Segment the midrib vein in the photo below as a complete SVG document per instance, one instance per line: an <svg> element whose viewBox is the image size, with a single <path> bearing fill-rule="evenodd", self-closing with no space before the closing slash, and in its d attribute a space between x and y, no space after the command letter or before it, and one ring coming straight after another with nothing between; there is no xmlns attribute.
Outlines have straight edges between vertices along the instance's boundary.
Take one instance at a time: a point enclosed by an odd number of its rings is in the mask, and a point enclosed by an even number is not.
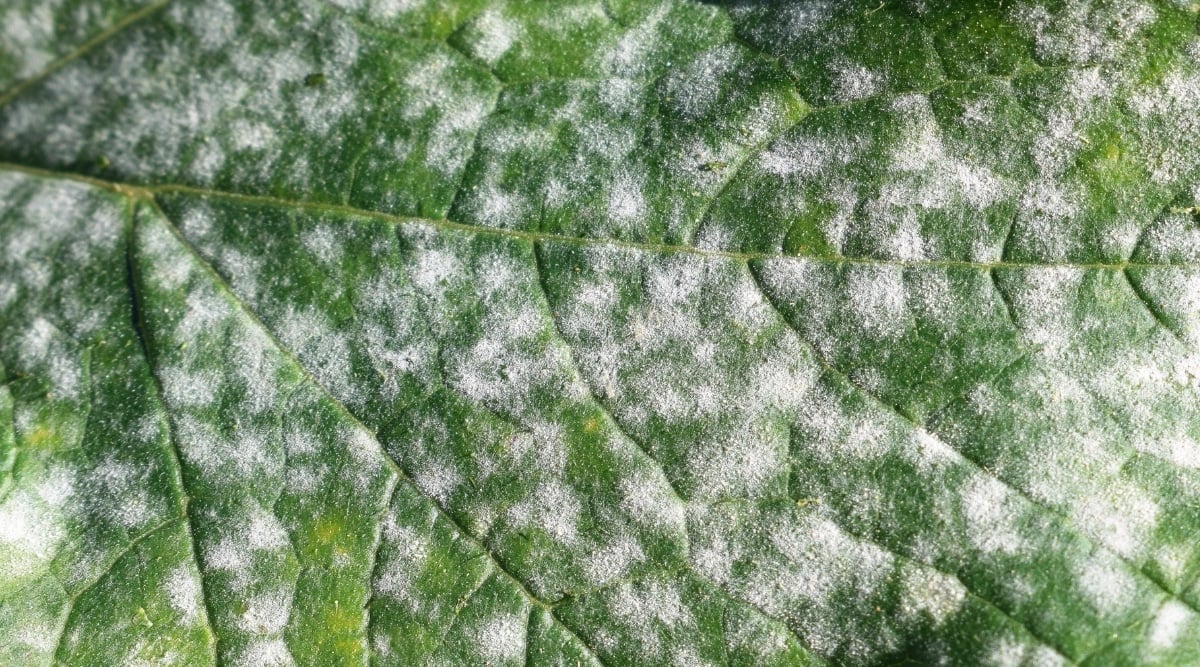
<svg viewBox="0 0 1200 667"><path fill-rule="evenodd" d="M489 227L442 219L404 216L331 203L290 200L272 196L239 193L178 184L138 185L100 179L79 174L59 172L17 164L0 162L0 171L16 172L42 178L68 180L83 183L135 199L157 200L158 195L182 194L203 198L212 198L278 208L309 211L372 219L398 225L426 226L444 230L481 235L514 238L532 242L552 242L591 247L605 247L663 254L681 254L746 261L791 260L836 265L871 265L902 268L934 268L985 271L1011 269L1015 270L1060 269L1115 271L1170 268L1200 270L1200 262L1164 262L1160 263L1129 261L1107 262L972 261L968 260L903 260L857 257L830 257L759 252L739 252L704 249L691 246L573 236L560 234Z"/></svg>

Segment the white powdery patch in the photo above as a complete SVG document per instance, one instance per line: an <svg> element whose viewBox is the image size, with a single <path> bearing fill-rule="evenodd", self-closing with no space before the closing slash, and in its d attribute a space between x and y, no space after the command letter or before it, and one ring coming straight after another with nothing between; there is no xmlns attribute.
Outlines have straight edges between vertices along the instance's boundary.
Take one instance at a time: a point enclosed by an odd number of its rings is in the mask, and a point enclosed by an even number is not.
<svg viewBox="0 0 1200 667"><path fill-rule="evenodd" d="M37 497L50 508L57 510L66 508L68 501L75 497L77 493L77 481L78 473L63 467L54 466L48 469L32 486L32 490Z"/></svg>
<svg viewBox="0 0 1200 667"><path fill-rule="evenodd" d="M223 0L215 0L194 6L172 4L168 10L168 16L177 23L193 26L195 35L204 50L211 52L226 48L235 37L239 26L239 19L237 11L230 3Z"/></svg>
<svg viewBox="0 0 1200 667"><path fill-rule="evenodd" d="M662 38L660 32L671 8L669 5L659 5L639 23L627 30L620 39L602 54L602 61L609 72L617 76L637 79L649 74L649 64L655 61L649 57L659 46Z"/></svg>
<svg viewBox="0 0 1200 667"><path fill-rule="evenodd" d="M816 388L810 398L799 410L797 423L802 425L804 437L796 438L794 442L802 448L806 454L821 462L833 465L841 463L858 463L881 458L903 446L903 441L896 437L893 426L883 422L869 414L848 417L840 401L823 388Z"/></svg>
<svg viewBox="0 0 1200 667"><path fill-rule="evenodd" d="M753 497L762 494L770 483L778 480L788 466L787 434L775 429L748 424L725 435L722 440L706 439L694 445L688 456L688 472L693 481L695 496L714 499L722 497Z"/></svg>
<svg viewBox="0 0 1200 667"><path fill-rule="evenodd" d="M973 164L949 152L943 142L941 131L928 98L922 94L898 98L892 106L906 120L901 139L891 152L892 168L902 174L919 174L924 177L915 187L892 193L882 198L892 204L930 209L939 209L963 203L977 210L982 210L999 200L1007 192L1007 184L985 167Z"/></svg>
<svg viewBox="0 0 1200 667"><path fill-rule="evenodd" d="M887 629L869 631L864 628L848 629L845 624L849 619L837 607L836 598L868 600L875 596L895 566L894 557L882 549L854 539L829 520L810 513L801 515L790 514L763 527L774 550L758 560L759 569L745 577L742 586L747 599L774 616L792 617L798 610L804 610L805 621L800 631L806 643L820 653L832 653L840 647L859 657L867 657L879 643L887 644Z"/></svg>
<svg viewBox="0 0 1200 667"><path fill-rule="evenodd" d="M231 587L235 589L242 588L256 580L255 563L261 555L275 556L290 549L290 541L287 531L278 518L258 506L241 508L241 513L227 519L220 538L215 544L202 545L201 551L203 563L208 568L229 572L233 575Z"/></svg>
<svg viewBox="0 0 1200 667"><path fill-rule="evenodd" d="M188 415L181 415L178 419L177 433L180 451L185 461L199 467L207 474L224 481L243 481L257 479L275 479L282 473L284 465L282 455L269 447L269 434L259 429L246 428L238 432L236 437L223 434L215 430L212 425Z"/></svg>
<svg viewBox="0 0 1200 667"><path fill-rule="evenodd" d="M631 567L645 559L645 555L637 542L628 536L620 536L607 543L591 550L584 562L584 572L592 586L601 586L627 575Z"/></svg>
<svg viewBox="0 0 1200 667"><path fill-rule="evenodd" d="M391 557L386 563L373 585L380 594L409 603L415 612L420 601L417 597L417 592L413 585L417 580L429 557L429 540L410 526L397 525L394 517L389 517L384 529L384 536L388 543L394 550Z"/></svg>
<svg viewBox="0 0 1200 667"><path fill-rule="evenodd" d="M932 619L936 625L941 625L960 609L969 592L958 579L932 570L909 568L905 568L903 573L900 611L909 616L925 615Z"/></svg>
<svg viewBox="0 0 1200 667"><path fill-rule="evenodd" d="M342 256L344 240L339 235L335 225L322 224L313 227L302 235L301 240L305 248L321 262L335 268Z"/></svg>
<svg viewBox="0 0 1200 667"><path fill-rule="evenodd" d="M17 257L45 257L64 250L66 257L75 263L87 265L97 260L107 250L115 250L126 214L121 203L101 196L91 186L63 180L39 180L33 182L31 195L18 210L14 207L13 213L36 223L28 225L7 234L6 251Z"/></svg>
<svg viewBox="0 0 1200 667"><path fill-rule="evenodd" d="M44 96L29 100L1 131L7 136L40 136L46 160L62 164L76 158L90 146L100 144L115 169L127 174L187 174L189 179L209 182L223 169L235 172L239 182L261 185L278 175L301 184L309 179L306 158L293 156L283 165L287 138L325 136L348 114L361 107L353 70L360 50L355 30L347 21L324 10L253 16L240 23L238 12L215 2L200 7L173 9L163 15L168 31L133 30L114 57L102 63L76 61L50 80ZM238 150L234 133L238 119L273 132L251 132L253 146ZM58 131L47 133L37 128L37 119L53 112L65 117ZM294 84L318 69L328 74L325 86L297 88ZM129 103L116 110L105 102L115 81ZM279 37L286 30L310 36L305 49ZM230 166L242 152L255 159L254 167ZM195 58L210 50L223 52L224 58ZM101 122L94 115L101 107L112 112ZM242 11L270 12L265 6L247 6ZM195 37L170 40L168 33ZM94 128L85 134L77 129L82 127ZM147 76L152 70L164 76Z"/></svg>
<svg viewBox="0 0 1200 667"><path fill-rule="evenodd" d="M84 482L92 496L98 498L108 519L128 529L134 529L147 523L155 517L161 515L165 509L161 501L156 498L152 499L147 488L146 470L142 467L120 462L110 456L101 461L86 478Z"/></svg>
<svg viewBox="0 0 1200 667"><path fill-rule="evenodd" d="M472 24L473 39L470 45L471 53L493 67L522 36L523 30L519 24L503 15L503 9L488 9L478 15Z"/></svg>
<svg viewBox="0 0 1200 667"><path fill-rule="evenodd" d="M1082 270L1064 267L1030 269L1020 272L1020 283L1010 296L1020 316L1018 320L1022 336L1028 344L1040 347L1051 355L1059 353L1067 347L1076 332L1076 324L1073 310L1084 275Z"/></svg>
<svg viewBox="0 0 1200 667"><path fill-rule="evenodd" d="M1182 467L1200 470L1200 442L1194 438L1183 434L1177 434L1163 442L1156 439L1145 442L1135 441L1134 446L1141 451L1155 452L1159 455L1177 465Z"/></svg>
<svg viewBox="0 0 1200 667"><path fill-rule="evenodd" d="M921 473L931 473L943 466L961 464L963 460L961 454L947 444L924 429L919 427L911 436L911 443L904 447L904 450Z"/></svg>
<svg viewBox="0 0 1200 667"><path fill-rule="evenodd" d="M1015 496L1007 490L1000 481L977 474L963 489L960 498L962 516L966 524L966 536L974 547L986 554L999 553L1009 555L1017 554L1026 546L1020 532L1021 507Z"/></svg>
<svg viewBox="0 0 1200 667"><path fill-rule="evenodd" d="M851 162L863 148L863 141L858 137L839 137L835 138L802 136L787 134L775 142L757 158L757 166L768 173L801 182L820 176L830 168L843 167Z"/></svg>
<svg viewBox="0 0 1200 667"><path fill-rule="evenodd" d="M582 508L581 502L571 488L558 480L547 480L538 484L530 495L508 509L507 516L510 522L518 528L527 528L536 527L561 544L568 546L576 545L579 540L578 521Z"/></svg>
<svg viewBox="0 0 1200 667"><path fill-rule="evenodd" d="M1060 667L1067 664L1066 659L1051 648L1038 643L1025 643L1011 637L1004 637L995 643L991 648L983 664L987 667Z"/></svg>
<svg viewBox="0 0 1200 667"><path fill-rule="evenodd" d="M456 490L463 481L461 474L456 469L452 463L446 464L427 459L420 462L413 472L414 482L426 495L436 500L440 505L445 506L448 502L452 493Z"/></svg>
<svg viewBox="0 0 1200 667"><path fill-rule="evenodd" d="M1152 6L1132 0L1120 0L1116 2L1062 6L1051 11L1041 4L1021 4L1012 13L1013 19L1033 36L1037 51L1042 57L1065 60L1075 65L1116 60L1121 56L1140 32L1155 21L1157 14Z"/></svg>
<svg viewBox="0 0 1200 667"><path fill-rule="evenodd" d="M1106 557L1098 551L1085 561L1075 563L1078 584L1087 599L1098 613L1103 616L1118 617L1125 609L1136 601L1137 582L1124 564L1114 557Z"/></svg>
<svg viewBox="0 0 1200 667"><path fill-rule="evenodd" d="M848 296L849 314L865 334L877 339L900 337L909 326L911 317L907 307L908 295L901 266L860 264L849 267L846 272L846 292Z"/></svg>
<svg viewBox="0 0 1200 667"><path fill-rule="evenodd" d="M241 654L234 659L233 664L237 667L293 667L295 662L283 639L276 638L252 641Z"/></svg>
<svg viewBox="0 0 1200 667"><path fill-rule="evenodd" d="M439 294L464 282L467 278L465 268L456 255L447 249L435 247L429 247L425 244L421 244L416 259L415 268L412 273L412 281L415 286L424 292ZM431 229L422 231L431 244L436 236L436 232Z"/></svg>
<svg viewBox="0 0 1200 667"><path fill-rule="evenodd" d="M732 16L748 29L752 35L769 43L783 41L790 46L807 43L824 32L834 15L837 4L826 0L810 0L805 2L788 3L777 6L765 6L754 3L736 4L730 5L729 10Z"/></svg>
<svg viewBox="0 0 1200 667"><path fill-rule="evenodd" d="M738 47L731 45L724 45L704 53L681 69L672 71L662 84L672 109L685 119L693 121L701 119L710 112L720 98L722 89L721 85L743 62L739 55Z"/></svg>
<svg viewBox="0 0 1200 667"><path fill-rule="evenodd" d="M1073 521L1087 534L1127 559L1138 559L1150 545L1150 540L1157 525L1159 506L1141 490L1126 481L1117 479L1105 484L1105 494L1083 494L1073 499L1071 514Z"/></svg>
<svg viewBox="0 0 1200 667"><path fill-rule="evenodd" d="M508 614L487 619L473 631L474 648L488 660L488 664L500 664L507 661L520 659L525 653L526 636L525 635L526 625L524 617Z"/></svg>
<svg viewBox="0 0 1200 667"><path fill-rule="evenodd" d="M362 336L363 347L374 365L384 376L381 390L385 399L394 399L399 393L401 380L407 377L414 377L424 382L431 381L437 362L437 345L424 330L415 295L398 293L394 288L386 291L387 298L375 298L385 287L380 283L373 283L363 292L366 303L359 311L364 314L376 314L379 320L364 322Z"/></svg>
<svg viewBox="0 0 1200 667"><path fill-rule="evenodd" d="M1200 272L1181 268L1172 268L1140 272L1139 277L1142 289L1149 294L1173 321L1182 325L1184 336L1194 348L1200 348Z"/></svg>
<svg viewBox="0 0 1200 667"><path fill-rule="evenodd" d="M416 122L433 118L434 124L427 138L425 163L431 168L448 175L457 173L463 167L470 152L469 147L478 129L492 108L491 96L476 84L455 74L462 63L449 53L436 51L418 63L403 77L405 94L402 112L404 118ZM501 46L508 48L502 42L489 39L482 43L493 50L488 53L498 58L503 54L497 52ZM502 26L496 25L497 33L492 34L492 38L503 35Z"/></svg>
<svg viewBox="0 0 1200 667"><path fill-rule="evenodd" d="M619 483L619 489L622 495L621 506L633 519L643 525L659 527L674 531L683 529L685 525L686 509L682 502L674 493L664 475L656 470L641 468L622 478Z"/></svg>
<svg viewBox="0 0 1200 667"><path fill-rule="evenodd" d="M67 536L61 512L25 489L18 489L11 492L0 504L0 572L6 580L17 581L36 573L49 564L56 554L60 545Z"/></svg>
<svg viewBox="0 0 1200 667"><path fill-rule="evenodd" d="M238 627L247 633L262 635L271 635L279 633L286 627L292 608L292 592L288 590L277 590L255 596L245 601L245 610L238 615L237 622Z"/></svg>
<svg viewBox="0 0 1200 667"><path fill-rule="evenodd" d="M1172 599L1163 604L1153 621L1148 632L1151 647L1158 649L1170 648L1175 644L1187 626L1196 626L1196 614L1182 602Z"/></svg>
<svg viewBox="0 0 1200 667"><path fill-rule="evenodd" d="M301 311L290 308L280 317L274 329L282 344L294 353L332 395L345 404L358 406L362 403L364 390L352 379L350 364L350 341L347 335L338 332L325 314L315 308L307 307Z"/></svg>
<svg viewBox="0 0 1200 667"><path fill-rule="evenodd" d="M194 370L181 366L163 366L159 372L166 398L171 404L185 408L202 408L211 405L214 401L222 379L218 373L209 369Z"/></svg>
<svg viewBox="0 0 1200 667"><path fill-rule="evenodd" d="M55 57L55 46L57 39L55 27L56 13L60 8L56 2L11 5L6 12L0 13L3 41L7 57L13 59L8 61L17 67L15 74L18 79L24 79L32 76L45 69Z"/></svg>
<svg viewBox="0 0 1200 667"><path fill-rule="evenodd" d="M868 98L878 93L884 84L886 79L883 73L872 71L861 65L844 60L836 60L830 63L829 67L836 98L839 103L845 103Z"/></svg>
<svg viewBox="0 0 1200 667"><path fill-rule="evenodd" d="M201 603L202 593L201 584L196 573L188 565L180 565L171 570L165 581L166 597L171 607L181 618L184 623L191 623L197 619L201 611Z"/></svg>
<svg viewBox="0 0 1200 667"><path fill-rule="evenodd" d="M683 602L678 589L671 581L651 580L637 584L623 583L611 592L606 602L611 618L629 632L646 659L655 659L661 657L665 648L660 630L687 632L696 625L690 611Z"/></svg>
<svg viewBox="0 0 1200 667"><path fill-rule="evenodd" d="M188 347L179 356L182 365L201 368L205 367L205 360L196 356L194 343L214 334L231 320L234 312L232 304L208 282L189 282L187 293L187 308L182 317L170 333L174 340L187 343ZM192 264L191 259L176 253L172 255L154 258L156 268L161 262L170 262ZM176 240L171 240L171 244L177 244Z"/></svg>
<svg viewBox="0 0 1200 667"><path fill-rule="evenodd" d="M616 176L608 198L608 216L622 229L630 229L645 216L645 199L642 191L643 187L636 176L624 171Z"/></svg>
<svg viewBox="0 0 1200 667"><path fill-rule="evenodd" d="M275 407L279 384L279 376L287 364L268 334L242 313L238 313L244 325L236 328L233 333L228 361L237 369L237 377L244 392L244 399L238 407L254 415L263 413Z"/></svg>
<svg viewBox="0 0 1200 667"><path fill-rule="evenodd" d="M79 353L69 339L49 321L39 317L33 321L21 337L16 350L19 363L25 370L48 380L51 394L56 398L67 399L79 399L84 383L84 369L79 361Z"/></svg>

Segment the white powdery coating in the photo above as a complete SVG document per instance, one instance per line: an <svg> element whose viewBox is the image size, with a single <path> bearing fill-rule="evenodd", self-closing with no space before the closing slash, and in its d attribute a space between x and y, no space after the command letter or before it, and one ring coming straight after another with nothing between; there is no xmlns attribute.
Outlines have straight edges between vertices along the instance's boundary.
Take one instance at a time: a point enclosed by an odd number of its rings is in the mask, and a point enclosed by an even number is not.
<svg viewBox="0 0 1200 667"><path fill-rule="evenodd" d="M1167 601L1160 609L1149 629L1149 639L1152 647L1161 649L1173 646L1187 625L1196 625L1196 614L1183 603L1178 600L1173 599Z"/></svg>
<svg viewBox="0 0 1200 667"><path fill-rule="evenodd" d="M309 307L302 310L290 310L281 317L275 331L281 343L303 361L307 369L320 380L322 386L340 401L353 406L361 405L363 392L352 379L350 366L349 341L319 309Z"/></svg>
<svg viewBox="0 0 1200 667"><path fill-rule="evenodd" d="M1160 306L1173 318L1182 324L1185 337L1195 347L1200 347L1200 272L1176 269L1146 272L1141 274L1143 287L1154 295Z"/></svg>
<svg viewBox="0 0 1200 667"><path fill-rule="evenodd" d="M697 496L716 498L727 496L753 495L760 492L771 482L779 479L782 470L786 470L788 461L786 438L773 429L759 428L730 433L721 439L704 439L697 443L689 453L688 471L694 482Z"/></svg>
<svg viewBox="0 0 1200 667"><path fill-rule="evenodd" d="M210 183L222 170L244 184L262 185L276 179L303 186L311 179L307 155L297 155L291 138L312 143L314 136L326 137L360 107L361 95L353 71L361 49L353 26L334 12L320 10L290 13L287 18L274 14L264 21L265 7L250 7L249 21L224 4L210 2L202 6L173 8L161 16L179 38L166 41L161 34L141 29L127 30L116 57L106 62L75 61L49 79L42 95L25 98L0 131L7 138L40 136L42 154L48 161L63 164L100 146L115 169L129 175L175 174ZM281 28L308 35L310 48L295 48L294 42L281 39ZM318 88L295 86L314 70L327 73L326 84ZM115 81L128 103L115 111L105 102ZM39 119L55 112L64 119L50 134L38 128ZM99 122L94 113L102 107L112 113ZM238 164L240 156L254 160L253 168ZM198 66L197 51L208 56Z"/></svg>
<svg viewBox="0 0 1200 667"><path fill-rule="evenodd" d="M18 581L38 571L49 564L67 535L60 513L26 489L18 489L11 492L0 505L0 572L7 580Z"/></svg>
<svg viewBox="0 0 1200 667"><path fill-rule="evenodd" d="M429 540L412 527L396 525L394 517L390 517L384 528L385 538L395 551L373 584L373 588L382 594L409 603L415 611L420 601L413 585L417 580L429 557Z"/></svg>
<svg viewBox="0 0 1200 667"><path fill-rule="evenodd" d="M336 266L343 255L341 245L345 242L339 235L336 228L332 225L322 224L314 227L303 234L301 240L306 249L322 263L332 266Z"/></svg>
<svg viewBox="0 0 1200 667"><path fill-rule="evenodd" d="M280 590L257 595L245 601L245 610L237 617L237 624L240 629L249 633L261 635L268 635L280 633L286 626L291 613L292 605L292 592L288 590Z"/></svg>
<svg viewBox="0 0 1200 667"><path fill-rule="evenodd" d="M1029 345L1041 348L1050 354L1057 354L1066 348L1075 332L1074 314L1072 308L1076 301L1076 293L1081 286L1084 275L1082 270L1065 267L1027 269L1019 273L1019 283L1011 295L1014 307L1020 315L1018 322L1022 336Z"/></svg>
<svg viewBox="0 0 1200 667"><path fill-rule="evenodd" d="M167 599L172 608L180 615L183 622L189 623L197 619L201 610L201 584L195 572L187 565L180 565L170 571L165 582Z"/></svg>
<svg viewBox="0 0 1200 667"><path fill-rule="evenodd" d="M900 610L910 616L927 615L938 625L942 624L960 609L969 592L958 579L932 570L909 568L904 569L902 584L902 597L900 603Z"/></svg>
<svg viewBox="0 0 1200 667"><path fill-rule="evenodd" d="M476 132L490 111L492 105L490 94L472 80L459 77L457 73L462 64L460 58L452 53L436 51L416 63L402 78L405 88L404 105L401 110L404 118L411 121L426 121L432 117L433 126L425 138L426 165L446 175L456 174L464 167Z"/></svg>
<svg viewBox="0 0 1200 667"><path fill-rule="evenodd" d="M555 308L559 323L585 378L623 426L655 448L653 437L642 430L652 422L686 428L704 423L702 434L686 446L683 486L689 493L711 498L763 494L782 479L787 467L786 413L796 410L814 380L816 370L790 332L781 332L778 319L744 267L724 259L664 256L612 248L588 248L589 279L577 281ZM628 289L635 289L643 297L632 305L619 299ZM748 338L756 341L753 349L727 354L726 350L744 350ZM727 391L735 386L744 388L738 392Z"/></svg>
<svg viewBox="0 0 1200 667"><path fill-rule="evenodd" d="M84 382L84 369L79 362L79 353L74 349L74 345L50 322L42 318L35 319L21 338L16 351L21 366L49 381L51 394L56 398L71 399L78 399Z"/></svg>
<svg viewBox="0 0 1200 667"><path fill-rule="evenodd" d="M1137 582L1124 564L1115 558L1098 553L1081 563L1074 563L1080 588L1097 612L1103 616L1117 617L1136 600Z"/></svg>
<svg viewBox="0 0 1200 667"><path fill-rule="evenodd" d="M1011 637L1003 637L992 647L983 664L987 667L1061 667L1066 664L1066 658L1045 645L1020 642Z"/></svg>
<svg viewBox="0 0 1200 667"><path fill-rule="evenodd" d="M453 462L440 463L432 460L424 460L418 464L413 473L414 482L426 495L436 500L440 505L445 506L449 500L451 495L463 481L463 477L455 468Z"/></svg>
<svg viewBox="0 0 1200 667"><path fill-rule="evenodd" d="M159 372L167 400L173 404L187 408L201 408L209 406L214 402L221 380L220 375L212 370L200 370L194 371L181 366L164 366Z"/></svg>
<svg viewBox="0 0 1200 667"><path fill-rule="evenodd" d="M1038 54L1044 58L1063 59L1075 65L1118 60L1144 28L1153 23L1157 15L1153 6L1132 0L1119 0L1115 2L1088 4L1069 4L1050 11L1041 4L1021 4L1011 14L1017 24L1032 34Z"/></svg>
<svg viewBox="0 0 1200 667"><path fill-rule="evenodd" d="M510 522L517 527L537 527L561 544L570 546L579 542L578 522L582 504L576 493L566 484L557 480L548 480L537 485L530 495L508 509L507 516Z"/></svg>
<svg viewBox="0 0 1200 667"><path fill-rule="evenodd" d="M679 70L673 70L662 84L666 92L668 101L672 109L688 121L697 121L709 113L720 98L722 90L722 82L730 77L738 66L745 64L736 46L724 45L704 53Z"/></svg>
<svg viewBox="0 0 1200 667"><path fill-rule="evenodd" d="M835 138L802 136L788 134L776 141L756 159L758 166L768 173L800 181L817 177L830 167L843 167L851 162L862 147L862 141L855 137L839 137Z"/></svg>
<svg viewBox="0 0 1200 667"><path fill-rule="evenodd" d="M151 498L150 491L146 486L146 470L141 466L121 462L109 455L98 464L83 480L89 495L98 499L107 518L129 530L143 526L156 517L163 515L165 507L159 498Z"/></svg>
<svg viewBox="0 0 1200 667"><path fill-rule="evenodd" d="M252 641L243 652L235 658L233 664L239 667L293 667L295 662L283 639L269 639Z"/></svg>
<svg viewBox="0 0 1200 667"><path fill-rule="evenodd" d="M960 201L976 209L983 209L995 202L1007 191L1005 183L984 166L972 164L950 153L944 144L938 122L927 95L912 95L897 99L893 107L904 117L906 125L898 145L893 148L891 156L893 169L903 172L923 172L928 178L927 182L898 202L925 208L943 208Z"/></svg>
<svg viewBox="0 0 1200 667"><path fill-rule="evenodd" d="M474 648L492 664L496 664L521 658L525 652L526 638L525 633L526 625L524 617L507 614L491 618L473 630Z"/></svg>
<svg viewBox="0 0 1200 667"><path fill-rule="evenodd" d="M1080 494L1072 502L1071 516L1076 525L1083 527L1084 532L1122 556L1131 559L1137 559L1149 545L1158 524L1159 506L1143 490L1122 479L1108 481L1102 494Z"/></svg>
<svg viewBox="0 0 1200 667"><path fill-rule="evenodd" d="M793 609L812 609L811 615L807 613L802 633L807 643L820 653L831 653L840 645L852 654L863 656L871 653L874 642L885 638L847 630L842 624L847 618L836 612L834 596L840 593L850 593L863 600L871 598L886 581L896 562L891 554L875 546L855 540L830 520L812 514L790 515L765 527L774 551L761 561L762 568L745 585L748 599L772 615L790 617Z"/></svg>
<svg viewBox="0 0 1200 667"><path fill-rule="evenodd" d="M849 297L850 314L866 334L878 339L899 337L907 328L912 317L907 307L908 295L903 276L903 269L897 266L869 265L852 265L846 272L846 291Z"/></svg>
<svg viewBox="0 0 1200 667"><path fill-rule="evenodd" d="M1018 529L1021 516L1019 503L1000 481L977 474L966 486L961 495L961 512L966 525L967 537L975 548L986 554L997 553L1011 555L1019 553L1026 544Z"/></svg>
<svg viewBox="0 0 1200 667"><path fill-rule="evenodd" d="M608 72L620 77L639 78L649 73L648 64L654 61L649 56L660 44L663 25L670 9L670 5L659 5L639 23L625 32L618 41L608 48L601 57Z"/></svg>
<svg viewBox="0 0 1200 667"><path fill-rule="evenodd" d="M242 507L238 514L226 518L220 539L208 539L201 543L201 553L204 565L214 570L228 571L233 575L231 585L235 589L242 588L259 579L263 573L257 571L256 566L262 558L267 560L290 553L291 545L288 533L279 518L259 506Z"/></svg>
<svg viewBox="0 0 1200 667"><path fill-rule="evenodd" d="M55 17L61 6L61 2L14 3L6 12L0 13L0 23L3 27L2 32L6 58L11 58L10 63L17 65L16 76L20 80L29 77L43 70L54 59L56 39Z"/></svg>
<svg viewBox="0 0 1200 667"><path fill-rule="evenodd" d="M115 293L99 296L88 278L94 272L107 272L120 250L120 232L126 212L122 203L101 191L79 183L41 179L33 176L10 173L0 179L0 210L5 218L21 224L8 224L0 236L0 264L7 278L0 283L0 299L5 305L13 322L31 322L47 315L40 308L44 301L37 294L54 295L58 324L66 329L64 333L78 340L85 340L99 332L112 308L119 307Z"/></svg>
<svg viewBox="0 0 1200 667"><path fill-rule="evenodd" d="M843 60L834 60L829 66L836 99L840 104L868 98L878 93L886 80L885 76L881 73L870 70L861 65Z"/></svg>
<svg viewBox="0 0 1200 667"><path fill-rule="evenodd" d="M636 541L631 538L618 536L607 544L593 549L585 560L584 567L585 574L593 586L600 586L627 575L631 567L637 563L644 561L645 555Z"/></svg>
<svg viewBox="0 0 1200 667"><path fill-rule="evenodd" d="M634 643L648 659L659 658L664 650L660 629L684 633L696 625L690 611L684 603L676 586L670 581L652 580L638 584L622 583L608 595L606 603L611 618L633 636Z"/></svg>
<svg viewBox="0 0 1200 667"><path fill-rule="evenodd" d="M523 31L518 23L505 17L501 9L488 9L477 16L472 25L474 38L470 44L471 52L490 66L494 66L509 50L513 44L520 41Z"/></svg>
<svg viewBox="0 0 1200 667"><path fill-rule="evenodd" d="M268 434L258 429L248 428L240 430L235 438L216 431L212 424L185 414L178 417L177 434L180 452L185 461L199 467L214 479L228 482L247 481L258 479L276 479L284 471L283 456L268 446L269 440Z"/></svg>
<svg viewBox="0 0 1200 667"><path fill-rule="evenodd" d="M619 486L622 497L621 506L636 521L645 525L662 527L671 530L682 530L685 525L686 509L681 500L675 495L663 473L652 469L641 469L620 480Z"/></svg>
<svg viewBox="0 0 1200 667"><path fill-rule="evenodd" d="M616 177L608 198L608 216L623 228L634 229L633 225L641 220L645 213L645 200L642 191L643 187L636 177L628 173L621 173Z"/></svg>

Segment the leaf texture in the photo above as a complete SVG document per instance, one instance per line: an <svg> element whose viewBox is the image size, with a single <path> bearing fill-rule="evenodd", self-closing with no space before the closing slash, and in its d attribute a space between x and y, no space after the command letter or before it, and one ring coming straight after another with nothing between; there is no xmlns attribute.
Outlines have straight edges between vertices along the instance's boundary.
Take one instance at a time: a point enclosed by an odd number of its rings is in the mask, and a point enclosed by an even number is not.
<svg viewBox="0 0 1200 667"><path fill-rule="evenodd" d="M0 3L0 550L0 664L25 665L1066 665L1191 664L1200 654L1200 5L1183 0L1020 2L788 2L411 0Z"/></svg>

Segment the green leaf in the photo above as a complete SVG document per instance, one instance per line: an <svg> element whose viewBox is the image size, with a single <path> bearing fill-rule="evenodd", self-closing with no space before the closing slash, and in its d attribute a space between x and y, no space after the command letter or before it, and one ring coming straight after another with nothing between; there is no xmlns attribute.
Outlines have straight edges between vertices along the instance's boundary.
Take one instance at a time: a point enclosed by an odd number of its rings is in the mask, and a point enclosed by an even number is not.
<svg viewBox="0 0 1200 667"><path fill-rule="evenodd" d="M1200 660L1200 8L1191 0L909 1L477 0L175 0L157 3L0 1L0 665L1061 665L1192 664Z"/></svg>

